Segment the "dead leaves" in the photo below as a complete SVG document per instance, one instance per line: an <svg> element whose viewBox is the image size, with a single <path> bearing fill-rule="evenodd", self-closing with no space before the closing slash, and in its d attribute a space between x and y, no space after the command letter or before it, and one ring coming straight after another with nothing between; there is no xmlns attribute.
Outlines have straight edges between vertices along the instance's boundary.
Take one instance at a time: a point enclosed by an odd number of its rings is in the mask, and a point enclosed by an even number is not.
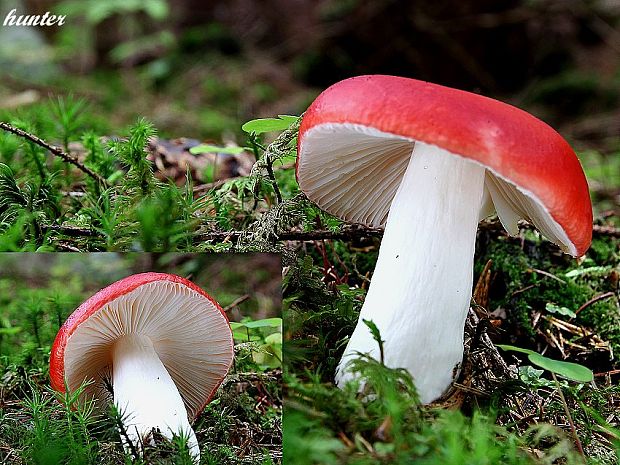
<svg viewBox="0 0 620 465"><path fill-rule="evenodd" d="M149 141L147 149L149 153L147 158L152 161L157 169L155 175L161 179L172 179L178 186L186 183L186 173L189 172L193 180L198 183L210 183L236 177L249 175L255 160L254 155L246 151L235 154L217 152L194 154L190 153L190 149L201 144L199 140L187 138L168 139L154 138Z"/></svg>

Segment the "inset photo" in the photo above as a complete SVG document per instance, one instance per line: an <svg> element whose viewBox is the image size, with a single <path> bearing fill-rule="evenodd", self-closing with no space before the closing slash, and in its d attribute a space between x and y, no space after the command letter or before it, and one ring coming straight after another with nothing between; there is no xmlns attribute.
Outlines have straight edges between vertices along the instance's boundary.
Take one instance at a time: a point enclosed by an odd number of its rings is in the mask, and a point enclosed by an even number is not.
<svg viewBox="0 0 620 465"><path fill-rule="evenodd" d="M279 464L282 460L282 375L281 262L279 254L232 254L70 253L60 254L0 253L0 456L5 464L122 464Z"/></svg>

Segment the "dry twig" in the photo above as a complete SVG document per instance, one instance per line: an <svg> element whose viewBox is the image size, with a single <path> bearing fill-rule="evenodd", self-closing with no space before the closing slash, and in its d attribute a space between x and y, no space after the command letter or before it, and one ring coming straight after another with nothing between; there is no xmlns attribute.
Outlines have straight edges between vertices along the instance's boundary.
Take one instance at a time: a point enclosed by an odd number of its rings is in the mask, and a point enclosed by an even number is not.
<svg viewBox="0 0 620 465"><path fill-rule="evenodd" d="M601 300L616 296L615 295L615 293L610 291L596 296L586 302L579 307L575 312L576 315L589 306Z"/></svg>
<svg viewBox="0 0 620 465"><path fill-rule="evenodd" d="M101 184L102 186L109 187L107 180L80 162L74 157L61 149L48 143L35 135L22 130L4 122L0 122L0 129L4 130L18 136L28 140L44 148L67 163L71 164Z"/></svg>

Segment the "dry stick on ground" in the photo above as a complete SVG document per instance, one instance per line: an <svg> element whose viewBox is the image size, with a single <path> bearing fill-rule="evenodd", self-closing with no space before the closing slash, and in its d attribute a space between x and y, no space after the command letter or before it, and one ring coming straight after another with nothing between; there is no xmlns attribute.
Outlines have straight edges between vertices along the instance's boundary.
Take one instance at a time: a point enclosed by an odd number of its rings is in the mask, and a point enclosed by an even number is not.
<svg viewBox="0 0 620 465"><path fill-rule="evenodd" d="M358 224L352 225L343 225L339 231L327 230L303 231L287 231L277 234L279 240L284 241L305 241L328 240L348 240L372 237L382 238L384 230L381 228L368 227ZM211 232L198 234L195 238L204 241L226 242L235 241L243 231L223 231L221 232ZM595 225L593 228L594 235L603 236L620 237L620 228L604 227ZM479 230L502 232L503 228L498 221L482 223L479 226ZM534 229L529 225L525 224L521 224L520 229Z"/></svg>
<svg viewBox="0 0 620 465"><path fill-rule="evenodd" d="M303 231L290 230L277 234L278 241L286 241L307 242L321 240L342 240L347 241L371 237L381 238L383 234L383 229L354 224L355 225L343 225L339 231L327 230ZM194 239L199 241L225 242L236 242L245 231L234 230L230 231L213 231L195 234ZM51 230L70 237L90 237L97 236L96 232L90 229L67 226L43 226L43 230ZM620 237L620 228L595 226L593 230L595 236L603 236ZM482 223L478 226L480 230L493 231L500 233L504 230L499 221ZM520 229L531 229L530 225L522 224Z"/></svg>
<svg viewBox="0 0 620 465"><path fill-rule="evenodd" d="M246 294L236 299L231 303L225 307L223 308L224 312L227 312L231 310L242 303L250 299L251 297L252 296Z"/></svg>
<svg viewBox="0 0 620 465"><path fill-rule="evenodd" d="M95 237L99 234L95 230L83 228L68 226L48 225L44 225L40 228L45 232L55 232L65 236L78 238L83 237Z"/></svg>
<svg viewBox="0 0 620 465"><path fill-rule="evenodd" d="M296 241L300 242L322 240L349 240L367 237L381 237L383 234L383 229L377 228L368 228L358 225L344 226L338 231L327 230L305 231L286 231L277 234L277 240L282 241ZM227 242L235 242L245 231L224 231L222 232L214 232L202 233L195 236L195 239L202 241Z"/></svg>
<svg viewBox="0 0 620 465"><path fill-rule="evenodd" d="M613 237L620 238L620 228L616 228L612 226L604 226L594 225L593 228L594 235L605 236L609 236Z"/></svg>
<svg viewBox="0 0 620 465"><path fill-rule="evenodd" d="M583 304L575 311L575 315L579 314L580 312L589 306L601 300L616 296L615 295L615 293L610 291L596 296L589 300Z"/></svg>
<svg viewBox="0 0 620 465"><path fill-rule="evenodd" d="M619 374L620 374L620 369L615 369L617 370L611 370L606 372L596 373L594 375L595 377L608 376Z"/></svg>
<svg viewBox="0 0 620 465"><path fill-rule="evenodd" d="M229 374L224 380L220 389L225 389L228 385L237 383L246 382L250 383L253 382L267 382L265 381L279 382L282 377L282 373L281 369L274 369L269 371L261 373L259 372L249 372Z"/></svg>
<svg viewBox="0 0 620 465"><path fill-rule="evenodd" d="M4 130L18 136L28 140L44 148L67 163L71 164L104 186L109 187L108 183L104 178L87 167L71 155L65 152L61 149L48 143L40 138L32 134L4 122L0 122L0 129Z"/></svg>

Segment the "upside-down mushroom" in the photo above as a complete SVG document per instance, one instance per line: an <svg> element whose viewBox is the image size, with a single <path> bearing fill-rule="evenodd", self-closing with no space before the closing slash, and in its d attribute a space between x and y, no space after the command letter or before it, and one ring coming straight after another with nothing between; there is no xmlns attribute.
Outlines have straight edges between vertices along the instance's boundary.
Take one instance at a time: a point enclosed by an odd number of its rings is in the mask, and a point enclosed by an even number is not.
<svg viewBox="0 0 620 465"><path fill-rule="evenodd" d="M52 387L59 391L74 391L87 382L84 398L99 400L102 404L109 396L105 383L112 386L114 403L122 416L123 426L128 438L138 451L152 440L151 434L154 429L170 439L175 435L183 435L188 438L188 445L195 462L199 463L200 451L190 420L200 413L211 398L229 370L233 357L233 341L228 319L217 302L195 284L178 276L160 273L143 273L127 277L99 291L77 308L62 326L53 344L50 360L50 375Z"/></svg>

